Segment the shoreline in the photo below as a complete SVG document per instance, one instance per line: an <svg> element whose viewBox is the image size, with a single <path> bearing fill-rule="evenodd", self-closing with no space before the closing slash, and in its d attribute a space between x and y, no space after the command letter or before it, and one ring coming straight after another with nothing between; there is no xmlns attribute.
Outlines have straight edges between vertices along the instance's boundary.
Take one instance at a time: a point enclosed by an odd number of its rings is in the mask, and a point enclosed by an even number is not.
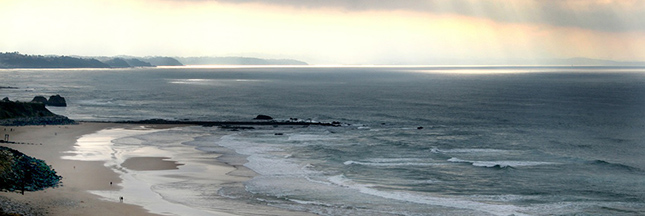
<svg viewBox="0 0 645 216"><path fill-rule="evenodd" d="M115 130L120 133L124 131L134 131L135 135L140 132L172 130L177 128L195 126L188 124L136 124L85 122L80 122L76 125L2 126L6 131L0 130L9 136L9 140L17 143L0 143L0 145L15 149L35 158L42 159L56 171L58 175L63 176L63 186L35 192L28 192L23 195L8 192L0 193L0 197L5 197L16 203L21 203L46 215L196 215L314 215L310 213L292 211L274 207L221 197L214 200L216 208L199 210L181 203L172 201L149 189L146 196L138 188L150 188L153 182L137 179L142 176L151 176L155 179L181 175L182 169L193 169L197 166L207 170L220 188L226 185L240 185L254 176L253 171L243 166L222 162L216 159L221 154L210 152L202 152L189 145L180 145L181 149L200 153L208 156L198 164L191 160L183 161L162 152L146 147L145 151L136 151L127 155L121 155L121 161L91 160L76 160L69 157L74 157L74 151L78 149L77 141L104 132ZM115 154L114 149L101 149L108 154ZM227 134L231 131L219 130L218 134ZM176 214L176 209L168 209L172 206L184 212ZM119 197L125 197L124 202L119 201ZM109 142L114 138L102 139ZM146 165L137 164L145 161Z"/></svg>

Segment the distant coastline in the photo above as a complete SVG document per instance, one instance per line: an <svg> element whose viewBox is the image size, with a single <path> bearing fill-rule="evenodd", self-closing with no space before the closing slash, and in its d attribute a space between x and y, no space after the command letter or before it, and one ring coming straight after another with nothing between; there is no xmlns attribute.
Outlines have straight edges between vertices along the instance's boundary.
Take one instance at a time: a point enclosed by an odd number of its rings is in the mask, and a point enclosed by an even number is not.
<svg viewBox="0 0 645 216"><path fill-rule="evenodd" d="M310 65L307 63L302 61L290 59L266 59L246 57L175 57L185 65Z"/></svg>
<svg viewBox="0 0 645 216"><path fill-rule="evenodd" d="M168 66L201 65L308 65L308 63L302 61L290 59L266 59L246 57L168 57L162 56L146 57L124 56L109 57L103 56L90 57L86 56L67 56L45 55L34 55L22 54L18 52L6 52L0 54L0 68L10 69L13 68L124 68L145 67Z"/></svg>

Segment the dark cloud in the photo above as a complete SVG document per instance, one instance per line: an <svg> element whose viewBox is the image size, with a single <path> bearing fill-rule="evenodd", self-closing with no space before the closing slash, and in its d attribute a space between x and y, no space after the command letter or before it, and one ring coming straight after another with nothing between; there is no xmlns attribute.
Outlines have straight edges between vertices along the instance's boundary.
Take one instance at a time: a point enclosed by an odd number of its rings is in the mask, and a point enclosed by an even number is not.
<svg viewBox="0 0 645 216"><path fill-rule="evenodd" d="M479 17L507 23L537 23L568 27L575 27L594 30L612 32L637 31L645 31L645 1L637 0L628 0L611 2L591 0L217 0L218 2L237 3L259 3L311 9L324 8L335 8L352 11L382 10L380 11L402 10L422 12L429 12L443 14L457 14L466 16ZM208 0L191 0L195 1L210 1Z"/></svg>

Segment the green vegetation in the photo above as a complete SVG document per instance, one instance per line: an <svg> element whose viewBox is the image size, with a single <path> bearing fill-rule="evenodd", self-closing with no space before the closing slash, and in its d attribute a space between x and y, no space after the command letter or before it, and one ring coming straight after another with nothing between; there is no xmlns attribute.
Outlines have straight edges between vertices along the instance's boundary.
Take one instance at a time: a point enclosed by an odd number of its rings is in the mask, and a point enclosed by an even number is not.
<svg viewBox="0 0 645 216"><path fill-rule="evenodd" d="M36 191L43 190L50 187L57 187L61 185L62 177L57 175L55 171L42 160L30 157L16 150L6 147L0 146L0 191L19 192L23 194L26 191Z"/></svg>

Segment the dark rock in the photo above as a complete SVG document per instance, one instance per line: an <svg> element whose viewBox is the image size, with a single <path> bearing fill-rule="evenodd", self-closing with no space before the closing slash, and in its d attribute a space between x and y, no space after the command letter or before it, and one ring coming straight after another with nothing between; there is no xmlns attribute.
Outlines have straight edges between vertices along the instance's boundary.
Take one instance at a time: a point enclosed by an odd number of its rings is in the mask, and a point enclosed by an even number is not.
<svg viewBox="0 0 645 216"><path fill-rule="evenodd" d="M2 102L10 102L9 98L7 97L6 97L2 99Z"/></svg>
<svg viewBox="0 0 645 216"><path fill-rule="evenodd" d="M0 125L14 126L33 125L51 125L74 124L76 123L64 116L57 115L46 109L45 104L39 103L14 102L6 100L0 101Z"/></svg>
<svg viewBox="0 0 645 216"><path fill-rule="evenodd" d="M10 101L6 102L2 101L4 102L0 102L0 119L6 119L28 117L37 117L52 116L56 116L44 107L46 105L39 103L34 103L14 102Z"/></svg>
<svg viewBox="0 0 645 216"><path fill-rule="evenodd" d="M35 103L39 103L46 104L48 103L48 100L43 96L35 96L32 100L31 102Z"/></svg>
<svg viewBox="0 0 645 216"><path fill-rule="evenodd" d="M420 126L416 128L419 130L420 130L424 128L425 127L423 127Z"/></svg>
<svg viewBox="0 0 645 216"><path fill-rule="evenodd" d="M57 115L55 116L30 117L22 117L6 119L0 119L0 125L7 126L16 126L39 125L67 125L76 124L76 122L64 116Z"/></svg>
<svg viewBox="0 0 645 216"><path fill-rule="evenodd" d="M246 130L251 130L256 128L253 127L239 126L223 125L219 127L222 129L225 129L233 131Z"/></svg>
<svg viewBox="0 0 645 216"><path fill-rule="evenodd" d="M273 120L273 118L269 116L265 115L258 115L253 119L256 120Z"/></svg>
<svg viewBox="0 0 645 216"><path fill-rule="evenodd" d="M52 95L54 96L50 96L49 100L47 101L47 105L51 106L55 106L66 107L67 105L64 97L62 97L59 95Z"/></svg>

